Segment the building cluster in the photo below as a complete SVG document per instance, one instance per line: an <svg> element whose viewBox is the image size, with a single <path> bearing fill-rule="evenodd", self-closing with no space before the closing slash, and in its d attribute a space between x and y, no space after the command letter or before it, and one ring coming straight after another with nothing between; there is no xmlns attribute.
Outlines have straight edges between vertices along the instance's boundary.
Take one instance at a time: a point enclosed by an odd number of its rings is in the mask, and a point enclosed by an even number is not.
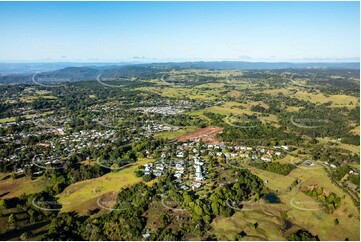
<svg viewBox="0 0 361 242"><path fill-rule="evenodd" d="M205 172L207 166L202 158L203 155L218 157L230 158L230 159L239 157L251 162L257 160L265 162L269 162L277 158L281 158L289 148L286 146L275 146L272 148L257 147L241 146L229 146L222 144L210 145L212 144L203 144L195 142L185 142L178 145L176 148L175 154L176 158L167 159L170 155L166 153L162 153L160 160L153 163L149 163L144 166L144 175L151 174L157 177L161 176L167 168L174 177L173 182L178 185L179 189L184 190L190 189L195 190L200 188L206 178Z"/></svg>
<svg viewBox="0 0 361 242"><path fill-rule="evenodd" d="M64 133L62 129L51 129L47 131L57 135L50 139L32 144L41 150L46 150L47 155L38 152L28 164L23 164L18 167L16 172L20 174L24 172L25 167L36 165L39 167L50 166L48 165L55 166L65 159L70 157L74 153L80 153L82 148L95 148L104 146L108 143L114 141L114 137L115 131L113 130L100 131L94 130L82 130L78 132L74 132L69 134ZM19 145L19 147L15 149L15 153L2 158L0 158L0 161L12 161L18 163L20 153L29 149L29 145L24 145L23 140L29 137L38 135L39 134L43 134L44 130L38 131L31 134L26 134L21 132L17 134L9 134L2 137L4 142L13 142ZM32 174L37 174L37 172Z"/></svg>
<svg viewBox="0 0 361 242"><path fill-rule="evenodd" d="M161 176L164 173L166 165L165 164L164 159L162 159L153 163L148 163L144 165L144 175L148 175L152 174L157 177Z"/></svg>
<svg viewBox="0 0 361 242"><path fill-rule="evenodd" d="M143 130L146 132L150 133L154 133L165 132L175 131L179 129L178 127L171 126L164 124L152 123L154 124L149 124L146 126L145 126Z"/></svg>
<svg viewBox="0 0 361 242"><path fill-rule="evenodd" d="M151 107L140 107L136 109L141 110L145 112L146 113L156 113L164 115L174 115L179 114L184 112L186 110L181 109L171 106L155 106Z"/></svg>

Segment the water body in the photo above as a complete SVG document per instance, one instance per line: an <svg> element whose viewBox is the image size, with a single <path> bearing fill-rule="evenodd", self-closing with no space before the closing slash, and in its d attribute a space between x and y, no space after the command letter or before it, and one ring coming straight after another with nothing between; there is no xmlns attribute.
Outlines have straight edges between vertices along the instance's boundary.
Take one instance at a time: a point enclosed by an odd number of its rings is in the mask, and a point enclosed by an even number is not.
<svg viewBox="0 0 361 242"><path fill-rule="evenodd" d="M263 198L267 203L280 203L280 199L278 198L276 194L271 192L271 193L265 195Z"/></svg>

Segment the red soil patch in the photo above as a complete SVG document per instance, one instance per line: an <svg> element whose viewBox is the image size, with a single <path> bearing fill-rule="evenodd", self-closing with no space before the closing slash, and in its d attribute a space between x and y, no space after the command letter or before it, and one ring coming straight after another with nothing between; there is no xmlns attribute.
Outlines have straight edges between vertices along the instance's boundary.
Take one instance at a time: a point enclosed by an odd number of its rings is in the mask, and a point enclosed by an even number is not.
<svg viewBox="0 0 361 242"><path fill-rule="evenodd" d="M197 142L202 142L210 144L220 144L220 143L216 138L216 134L221 133L223 129L223 128L220 127L211 126L203 128L202 128L193 132L189 133L178 138L177 141L182 142L190 141Z"/></svg>

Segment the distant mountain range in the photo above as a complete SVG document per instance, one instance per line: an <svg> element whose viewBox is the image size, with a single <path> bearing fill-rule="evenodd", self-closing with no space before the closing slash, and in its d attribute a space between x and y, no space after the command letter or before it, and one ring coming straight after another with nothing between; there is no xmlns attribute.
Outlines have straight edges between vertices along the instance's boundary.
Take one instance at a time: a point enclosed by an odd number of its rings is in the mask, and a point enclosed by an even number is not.
<svg viewBox="0 0 361 242"><path fill-rule="evenodd" d="M69 62L52 62L50 63L0 63L0 76L2 76L10 74L31 74L37 72L44 72L57 70L62 69L68 67L89 67L114 66L122 66L124 65L137 64L133 62L105 63L91 63Z"/></svg>
<svg viewBox="0 0 361 242"><path fill-rule="evenodd" d="M33 83L33 78L40 79L44 82L57 82L66 81L71 82L87 80L95 80L101 74L103 78L110 77L123 77L140 76L142 77L153 76L160 72L174 69L178 70L183 69L210 69L227 70L231 69L242 70L259 70L298 69L350 69L355 70L360 69L360 62L338 63L325 62L321 63L312 63L264 62L221 61L221 62L212 61L214 62L197 62L167 63L138 64L120 63L113 64L107 63L47 63L25 64L0 64L0 83L6 84L25 83ZM35 77L33 75L37 73Z"/></svg>
<svg viewBox="0 0 361 242"><path fill-rule="evenodd" d="M280 62L247 62L227 61L224 62L202 62L188 63L188 64L196 66L200 68L217 69L237 69L244 70L267 69L284 69L295 68L299 69L310 68L331 68L354 69L360 69L360 62L336 63L329 63L325 62L315 63L302 63Z"/></svg>

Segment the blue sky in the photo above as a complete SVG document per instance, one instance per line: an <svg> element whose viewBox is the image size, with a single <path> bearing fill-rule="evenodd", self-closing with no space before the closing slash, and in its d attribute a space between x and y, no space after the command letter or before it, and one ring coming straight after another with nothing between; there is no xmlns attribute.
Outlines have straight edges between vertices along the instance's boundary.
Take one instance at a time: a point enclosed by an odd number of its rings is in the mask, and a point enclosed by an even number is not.
<svg viewBox="0 0 361 242"><path fill-rule="evenodd" d="M360 47L360 9L359 2L74 2L0 2L0 61L87 61L91 62L108 61L146 61L227 60L262 61L302 61L333 60L346 61L359 59Z"/></svg>

